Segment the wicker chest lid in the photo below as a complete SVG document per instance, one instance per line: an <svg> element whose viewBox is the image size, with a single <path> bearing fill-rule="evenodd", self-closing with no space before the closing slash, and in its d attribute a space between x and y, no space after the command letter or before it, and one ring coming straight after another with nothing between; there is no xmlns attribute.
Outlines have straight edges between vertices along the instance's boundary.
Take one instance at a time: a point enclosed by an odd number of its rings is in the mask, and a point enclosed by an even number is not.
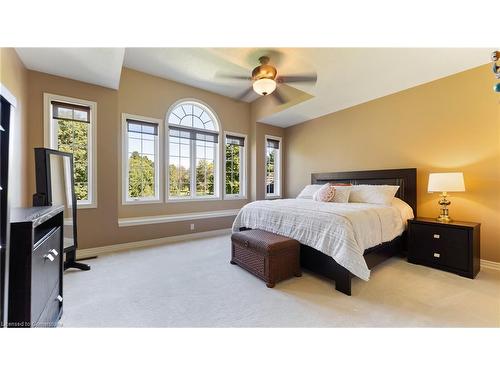
<svg viewBox="0 0 500 375"><path fill-rule="evenodd" d="M233 241L246 247L250 247L256 250L259 250L267 252L274 252L293 247L299 247L299 242L293 239L269 232L257 229L249 230L233 233L231 237Z"/></svg>

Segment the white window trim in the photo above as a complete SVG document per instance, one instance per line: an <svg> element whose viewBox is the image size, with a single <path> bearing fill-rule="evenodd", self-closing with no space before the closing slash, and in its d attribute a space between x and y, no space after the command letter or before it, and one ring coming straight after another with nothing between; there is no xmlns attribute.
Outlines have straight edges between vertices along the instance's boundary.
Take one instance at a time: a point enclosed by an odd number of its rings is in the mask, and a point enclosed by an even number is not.
<svg viewBox="0 0 500 375"><path fill-rule="evenodd" d="M0 94L10 103L11 107L17 108L17 99L9 90L9 89L0 82ZM11 115L11 119L12 121L12 117Z"/></svg>
<svg viewBox="0 0 500 375"><path fill-rule="evenodd" d="M221 135L223 135L222 124L216 112L209 105L202 101L194 98L184 98L178 100L171 105L166 113L165 122L164 150L165 150L163 159L165 160L164 167L165 179L166 183L164 195L166 203L180 203L193 202L216 201L222 200L222 195L221 186L223 186L223 180L224 174L220 172L222 167L219 161L224 159L222 153L224 148L221 145ZM168 119L170 114L174 108L184 102L192 102L206 108L213 116L218 129L217 131L205 130L204 131L213 133L219 135L219 142L217 143L216 150L214 154L215 164L215 185L214 189L215 195L212 197L196 197L196 183L193 178L190 180L192 196L184 198L171 198L169 195L170 186L169 175L169 127L171 126L189 129L194 129L190 127L177 124L169 124ZM196 157L191 157L191 169L195 171ZM194 142L190 142L190 147L195 148ZM196 156L194 151L191 149L190 154Z"/></svg>
<svg viewBox="0 0 500 375"><path fill-rule="evenodd" d="M264 190L266 199L278 199L282 198L282 173L283 163L282 156L283 144L282 137L269 135L265 135L264 150ZM276 184L276 170L275 172L275 191L278 191L273 194L267 194L266 184L267 170L266 166L267 152L267 139L275 140L279 141L280 146L278 150L279 151L278 156L279 158L277 178L278 183ZM278 186L276 190L276 185Z"/></svg>
<svg viewBox="0 0 500 375"><path fill-rule="evenodd" d="M247 162L248 158L247 135L245 134L228 131L225 131L223 140L224 144L223 151L223 163L222 163L224 171L223 174L223 195L225 200L243 200L247 199L247 189L248 164ZM242 172L243 176L240 175L240 194L226 194L225 183L226 165L226 161L225 144L227 135L232 136L230 135L244 138L244 142L245 146L243 148L243 154L239 163L243 165Z"/></svg>
<svg viewBox="0 0 500 375"><path fill-rule="evenodd" d="M121 180L122 190L122 205L155 204L162 203L162 185L163 178L162 174L163 168L161 167L163 157L162 153L161 140L163 136L163 120L144 116L126 113L122 113L122 156L121 160L122 168L122 176ZM158 134L155 141L155 158L157 159L155 163L155 198L128 198L128 177L129 173L128 168L128 137L127 120L134 120L148 122L158 124Z"/></svg>
<svg viewBox="0 0 500 375"><path fill-rule="evenodd" d="M88 152L89 158L89 190L90 200L88 202L77 201L77 209L98 208L97 175L97 103L92 101L69 97L48 93L43 93L44 103L44 147L53 149L57 149L57 136L52 126L52 110L51 101L57 101L86 106L90 107L91 119L89 130L89 148Z"/></svg>
<svg viewBox="0 0 500 375"><path fill-rule="evenodd" d="M11 126L10 130L9 145L9 161L8 175L8 181L12 181L12 175L13 171L12 167L12 163L14 151L12 146L15 135L14 134L18 120L17 113L17 98L11 93L9 89L0 82L0 94L11 104L9 125ZM4 288L4 311L3 309L4 322L0 321L2 323L7 323L9 290L9 267L6 267L4 274L4 279L1 283ZM10 236L9 223L7 223L7 231L5 241L4 260L7 265L9 264L10 254ZM10 195L8 190L7 192L8 197L6 206L7 214L7 218L9 218L10 207L9 198ZM9 188L12 189L12 182Z"/></svg>

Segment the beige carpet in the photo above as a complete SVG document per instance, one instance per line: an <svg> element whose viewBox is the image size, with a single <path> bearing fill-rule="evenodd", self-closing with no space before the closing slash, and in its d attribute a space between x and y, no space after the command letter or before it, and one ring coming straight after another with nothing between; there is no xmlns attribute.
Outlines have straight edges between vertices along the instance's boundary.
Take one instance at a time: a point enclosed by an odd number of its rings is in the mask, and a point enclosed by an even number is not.
<svg viewBox="0 0 500 375"><path fill-rule="evenodd" d="M268 289L263 282L237 266L229 265L230 243L229 235L176 243L145 249L116 253L88 261L92 268L90 272L72 271L66 272L64 278L64 312L61 323L62 327L500 327L500 272L484 268L475 280L409 263L400 258L393 258L375 268L369 282L353 279L353 295L349 297L337 292L330 281L305 272L303 276L280 283L273 289Z"/></svg>

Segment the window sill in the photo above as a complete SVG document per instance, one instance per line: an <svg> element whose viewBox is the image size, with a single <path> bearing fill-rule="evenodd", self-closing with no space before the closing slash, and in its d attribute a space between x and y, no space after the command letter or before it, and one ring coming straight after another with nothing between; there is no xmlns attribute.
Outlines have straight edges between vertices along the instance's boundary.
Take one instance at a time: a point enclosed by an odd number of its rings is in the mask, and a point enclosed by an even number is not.
<svg viewBox="0 0 500 375"><path fill-rule="evenodd" d="M171 198L167 199L166 201L167 205L169 203L176 203L195 202L214 201L219 201L223 200L219 197L214 197L210 198L177 198L179 199Z"/></svg>
<svg viewBox="0 0 500 375"><path fill-rule="evenodd" d="M224 200L246 200L248 199L247 196L237 195L225 195L224 198Z"/></svg>
<svg viewBox="0 0 500 375"><path fill-rule="evenodd" d="M267 200L269 200L282 199L281 195L266 195L265 198Z"/></svg>
<svg viewBox="0 0 500 375"><path fill-rule="evenodd" d="M92 209L97 208L97 203L77 203L77 209Z"/></svg>
<svg viewBox="0 0 500 375"><path fill-rule="evenodd" d="M134 205L151 204L158 204L163 202L159 199L155 199L153 200L138 200L122 201L122 205Z"/></svg>

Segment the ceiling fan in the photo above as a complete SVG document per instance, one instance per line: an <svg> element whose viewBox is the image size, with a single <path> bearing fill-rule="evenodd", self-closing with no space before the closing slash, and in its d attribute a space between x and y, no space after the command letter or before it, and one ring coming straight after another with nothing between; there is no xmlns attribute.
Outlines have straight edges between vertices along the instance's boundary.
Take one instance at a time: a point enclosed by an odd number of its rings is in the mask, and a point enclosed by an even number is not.
<svg viewBox="0 0 500 375"><path fill-rule="evenodd" d="M261 65L255 67L252 71L251 77L239 75L221 73L217 73L217 77L244 80L249 80L253 81L252 86L243 92L237 99L242 100L253 91L262 96L270 95L281 104L287 103L287 101L278 85L285 83L304 82L310 82L314 83L317 81L317 77L316 73L312 73L299 75L278 75L277 69L273 65L269 64L270 58L267 56L262 56L258 59Z"/></svg>

